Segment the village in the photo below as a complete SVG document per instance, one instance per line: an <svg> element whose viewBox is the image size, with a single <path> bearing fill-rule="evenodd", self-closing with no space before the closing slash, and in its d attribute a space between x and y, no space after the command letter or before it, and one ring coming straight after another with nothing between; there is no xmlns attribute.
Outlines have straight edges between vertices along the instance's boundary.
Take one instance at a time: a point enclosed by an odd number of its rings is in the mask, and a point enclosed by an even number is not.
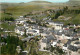
<svg viewBox="0 0 80 55"><path fill-rule="evenodd" d="M26 17L20 16L19 18L15 20L16 27L14 32L18 34L16 35L24 42L28 42L34 40L34 39L37 35L38 41L38 50L40 51L44 51L42 52L46 51L50 52L50 48L51 46L55 48L55 47L59 46L58 47L62 49L62 51L66 53L66 55L75 55L75 54L79 55L80 53L80 31L78 31L80 27L80 25L74 25L76 24L72 25L69 25L65 26L63 22L55 22L51 20L51 19L47 17L42 20L35 19L31 17L27 17L26 15ZM26 50L22 51L28 53L28 51ZM13 32L11 31L4 31L7 32ZM20 38L24 36L25 36L24 38ZM5 44L3 43L3 41L1 45ZM19 48L20 48L20 46L16 46Z"/></svg>
<svg viewBox="0 0 80 55"><path fill-rule="evenodd" d="M80 55L80 1L78 0L65 0L61 1L57 0L32 0L28 1L30 0L22 1L24 0L20 1L22 0L10 1L6 0L4 1L0 1L0 54L3 55Z"/></svg>

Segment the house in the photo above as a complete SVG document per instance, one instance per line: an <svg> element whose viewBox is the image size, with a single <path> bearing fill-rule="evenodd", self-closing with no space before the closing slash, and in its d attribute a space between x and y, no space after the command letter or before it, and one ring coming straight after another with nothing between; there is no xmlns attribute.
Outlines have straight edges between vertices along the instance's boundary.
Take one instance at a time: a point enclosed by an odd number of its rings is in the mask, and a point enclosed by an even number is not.
<svg viewBox="0 0 80 55"><path fill-rule="evenodd" d="M72 39L74 37L67 36L63 34L60 36L57 37L61 40L66 39Z"/></svg>
<svg viewBox="0 0 80 55"><path fill-rule="evenodd" d="M30 17L25 17L26 20L30 20L32 18Z"/></svg>
<svg viewBox="0 0 80 55"><path fill-rule="evenodd" d="M54 40L55 40L53 35L49 35L47 36L42 38L39 42L40 49L43 50L50 47L51 46L51 42Z"/></svg>
<svg viewBox="0 0 80 55"><path fill-rule="evenodd" d="M25 29L22 25L21 27L16 27L15 29L15 33L17 33L21 35L24 35L25 31L24 33Z"/></svg>
<svg viewBox="0 0 80 55"><path fill-rule="evenodd" d="M26 42L27 41L28 43L30 39L36 37L34 36L29 36L23 39L20 39L24 42Z"/></svg>
<svg viewBox="0 0 80 55"><path fill-rule="evenodd" d="M8 44L4 42L1 42L0 44L1 46L6 45Z"/></svg>
<svg viewBox="0 0 80 55"><path fill-rule="evenodd" d="M62 30L54 30L54 32L53 33L57 36L59 40L66 39L70 39L74 38L77 34L78 33L73 32L73 29L69 29L65 30L64 29Z"/></svg>
<svg viewBox="0 0 80 55"><path fill-rule="evenodd" d="M17 46L16 50L18 53L18 55L21 51L22 50L20 46Z"/></svg>
<svg viewBox="0 0 80 55"><path fill-rule="evenodd" d="M31 27L32 26L27 23L26 23L23 25L25 29L30 29Z"/></svg>
<svg viewBox="0 0 80 55"><path fill-rule="evenodd" d="M71 55L80 55L80 53L79 52L75 52L71 51Z"/></svg>
<svg viewBox="0 0 80 55"><path fill-rule="evenodd" d="M46 42L47 44L47 37L46 39L45 37L41 39L39 43L40 49L41 50L45 50L43 49L47 47L47 46Z"/></svg>
<svg viewBox="0 0 80 55"><path fill-rule="evenodd" d="M39 26L37 24L33 24L31 25L33 29L39 29Z"/></svg>
<svg viewBox="0 0 80 55"><path fill-rule="evenodd" d="M77 31L77 36L80 36L80 31Z"/></svg>
<svg viewBox="0 0 80 55"><path fill-rule="evenodd" d="M50 21L49 23L48 21L49 25L52 25L53 26L55 30L61 30L63 26L63 23L61 22L54 22Z"/></svg>
<svg viewBox="0 0 80 55"><path fill-rule="evenodd" d="M27 55L28 51L22 51L20 55Z"/></svg>
<svg viewBox="0 0 80 55"><path fill-rule="evenodd" d="M64 46L62 47L63 51L67 51L68 49L68 48Z"/></svg>
<svg viewBox="0 0 80 55"><path fill-rule="evenodd" d="M57 46L59 46L64 52L68 50L67 46L68 47L67 45L71 43L68 43L68 40L65 39L63 40L58 40L57 42Z"/></svg>
<svg viewBox="0 0 80 55"><path fill-rule="evenodd" d="M63 47L64 47L68 48L69 46L70 44L71 46L71 40L69 40L65 43L64 43Z"/></svg>
<svg viewBox="0 0 80 55"><path fill-rule="evenodd" d="M68 42L63 45L63 46L68 49L74 52L78 51L79 48L80 50L80 43L76 41L80 40L77 38L75 38L71 40L66 41ZM63 47L63 49L64 49L64 48ZM65 48L65 50L66 50L66 49Z"/></svg>
<svg viewBox="0 0 80 55"><path fill-rule="evenodd" d="M26 34L38 35L40 35L40 33L38 29L29 29L31 30L26 30Z"/></svg>
<svg viewBox="0 0 80 55"><path fill-rule="evenodd" d="M74 46L70 45L68 47L69 50L74 51L78 51L78 48Z"/></svg>
<svg viewBox="0 0 80 55"><path fill-rule="evenodd" d="M29 21L33 22L36 22L36 19L32 19Z"/></svg>
<svg viewBox="0 0 80 55"><path fill-rule="evenodd" d="M15 20L16 24L22 24L26 23L27 19L23 18L20 18Z"/></svg>
<svg viewBox="0 0 80 55"><path fill-rule="evenodd" d="M75 46L79 48L80 48L80 42L78 41L74 41L73 45L74 43L74 47Z"/></svg>
<svg viewBox="0 0 80 55"><path fill-rule="evenodd" d="M3 38L7 38L8 34L7 33L5 34L1 34L2 39Z"/></svg>
<svg viewBox="0 0 80 55"><path fill-rule="evenodd" d="M16 24L23 24L27 21L25 20L19 20L21 21L16 21Z"/></svg>
<svg viewBox="0 0 80 55"><path fill-rule="evenodd" d="M43 30L43 32L39 34L41 34L41 36L47 36L51 34L52 33L48 30Z"/></svg>
<svg viewBox="0 0 80 55"><path fill-rule="evenodd" d="M72 40L71 45L77 47L79 50L80 48L80 42L78 38L76 38Z"/></svg>
<svg viewBox="0 0 80 55"><path fill-rule="evenodd" d="M19 16L22 18L24 16Z"/></svg>
<svg viewBox="0 0 80 55"><path fill-rule="evenodd" d="M53 41L51 45L54 47L56 47L57 43L57 41Z"/></svg>
<svg viewBox="0 0 80 55"><path fill-rule="evenodd" d="M47 36L53 33L53 32L52 28L41 27L43 28L41 29L39 28L41 36Z"/></svg>

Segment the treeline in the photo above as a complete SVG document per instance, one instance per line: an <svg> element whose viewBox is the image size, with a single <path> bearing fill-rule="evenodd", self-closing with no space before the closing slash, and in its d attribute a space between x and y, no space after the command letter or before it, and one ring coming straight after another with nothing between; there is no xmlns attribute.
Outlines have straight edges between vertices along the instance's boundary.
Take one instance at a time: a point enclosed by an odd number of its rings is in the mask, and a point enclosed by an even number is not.
<svg viewBox="0 0 80 55"><path fill-rule="evenodd" d="M47 16L49 17L53 19L51 20L56 19L59 17L59 16L64 14L68 9L67 5L66 7L65 7L62 9L51 10L47 10L50 11L51 14Z"/></svg>
<svg viewBox="0 0 80 55"><path fill-rule="evenodd" d="M68 10L67 12L68 14L72 13L76 14L80 14L80 10Z"/></svg>
<svg viewBox="0 0 80 55"><path fill-rule="evenodd" d="M60 16L66 13L67 14L72 14L72 13L76 14L80 14L80 10L72 10L68 9L67 5L66 7L62 8L64 9L59 9L53 12L56 14L52 17L50 18L55 19L56 19Z"/></svg>
<svg viewBox="0 0 80 55"><path fill-rule="evenodd" d="M16 19L13 17L6 17L8 16L1 18L1 21L14 21Z"/></svg>
<svg viewBox="0 0 80 55"><path fill-rule="evenodd" d="M13 55L11 54L15 55L17 46L20 46L23 51L23 42L21 40L20 41L18 37L14 36L7 36L7 38L1 38L1 42L4 42L6 44L2 45L1 50L1 54L10 54Z"/></svg>
<svg viewBox="0 0 80 55"><path fill-rule="evenodd" d="M57 19L60 15L63 15L67 10L68 12L68 7L67 6L62 9L59 9L55 11L55 17L54 15L53 19Z"/></svg>
<svg viewBox="0 0 80 55"><path fill-rule="evenodd" d="M1 14L0 20L3 21L14 21L15 19L12 14L13 13L7 13L4 11L5 12Z"/></svg>

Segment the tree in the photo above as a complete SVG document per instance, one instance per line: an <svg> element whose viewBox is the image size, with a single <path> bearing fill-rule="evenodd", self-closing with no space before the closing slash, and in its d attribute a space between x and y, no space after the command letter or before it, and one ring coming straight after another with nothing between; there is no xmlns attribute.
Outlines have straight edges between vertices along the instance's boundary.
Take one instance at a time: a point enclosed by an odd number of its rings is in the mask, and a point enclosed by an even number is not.
<svg viewBox="0 0 80 55"><path fill-rule="evenodd" d="M61 48L57 47L56 48L57 52L61 55L64 54L63 50Z"/></svg>
<svg viewBox="0 0 80 55"><path fill-rule="evenodd" d="M14 21L16 19L13 17L5 17L1 18L1 21Z"/></svg>
<svg viewBox="0 0 80 55"><path fill-rule="evenodd" d="M63 10L64 12L68 10L68 6L67 6L63 8Z"/></svg>
<svg viewBox="0 0 80 55"><path fill-rule="evenodd" d="M5 43L7 43L7 45L3 45L1 48L1 53L4 54L12 54L10 55L14 54L13 55L17 52L16 51L17 46L20 46L22 50L24 49L23 44L24 43L20 40L19 39L18 37L14 36L7 36ZM4 43L4 40L0 40L3 41Z"/></svg>
<svg viewBox="0 0 80 55"><path fill-rule="evenodd" d="M26 28L24 31L24 35L23 36L27 37L26 32Z"/></svg>
<svg viewBox="0 0 80 55"><path fill-rule="evenodd" d="M50 50L52 53L55 49L53 46L51 46Z"/></svg>

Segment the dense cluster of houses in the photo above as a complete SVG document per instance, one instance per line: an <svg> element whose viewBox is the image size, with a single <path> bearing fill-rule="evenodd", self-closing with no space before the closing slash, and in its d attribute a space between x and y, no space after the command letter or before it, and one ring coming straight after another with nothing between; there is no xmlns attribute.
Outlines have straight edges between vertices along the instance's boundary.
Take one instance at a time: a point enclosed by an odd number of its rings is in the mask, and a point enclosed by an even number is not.
<svg viewBox="0 0 80 55"><path fill-rule="evenodd" d="M60 22L54 22L49 19L50 20L46 20L46 18L44 18L45 22L44 20L45 25L47 22L48 27L46 27L38 25L36 21L38 20L34 19L33 19L29 17L25 17L25 18L22 16L21 15L19 19L16 19L16 25L15 32L20 35L23 36L25 33L28 37L21 40L30 40L28 39L32 38L36 36L40 36L38 35L42 36L39 41L39 50L43 51L47 49L45 48L50 48L50 46L56 47L57 46L63 49L63 51L68 53L68 55L70 50L71 52L71 54L76 53L79 51L80 51L80 31L78 31L76 32L77 29L80 28L80 25L75 26L77 25L72 25L64 26L64 23ZM42 23L42 21L39 22Z"/></svg>
<svg viewBox="0 0 80 55"><path fill-rule="evenodd" d="M39 39L39 43L38 41L39 45L39 50L42 51L49 51L49 50L51 46L56 47L58 46L59 47L65 52L67 53L67 55L71 54L72 55L77 54L75 55L80 55L80 25L69 25L65 26L64 23L60 22L56 22L52 21L49 17L42 19L45 21L40 21L39 19L35 19L31 17L25 17L25 18L22 16L19 17L19 18L15 20L16 28L15 29L15 33L17 33L18 37L23 37L24 35L27 36L23 39L20 40L25 41L29 41L30 39L35 37L36 36L40 36L38 37ZM8 38L6 36L9 34L5 34L7 35L0 35L3 37ZM4 43L4 42L0 44L2 45L6 44ZM39 24L44 24L47 26L41 25Z"/></svg>

